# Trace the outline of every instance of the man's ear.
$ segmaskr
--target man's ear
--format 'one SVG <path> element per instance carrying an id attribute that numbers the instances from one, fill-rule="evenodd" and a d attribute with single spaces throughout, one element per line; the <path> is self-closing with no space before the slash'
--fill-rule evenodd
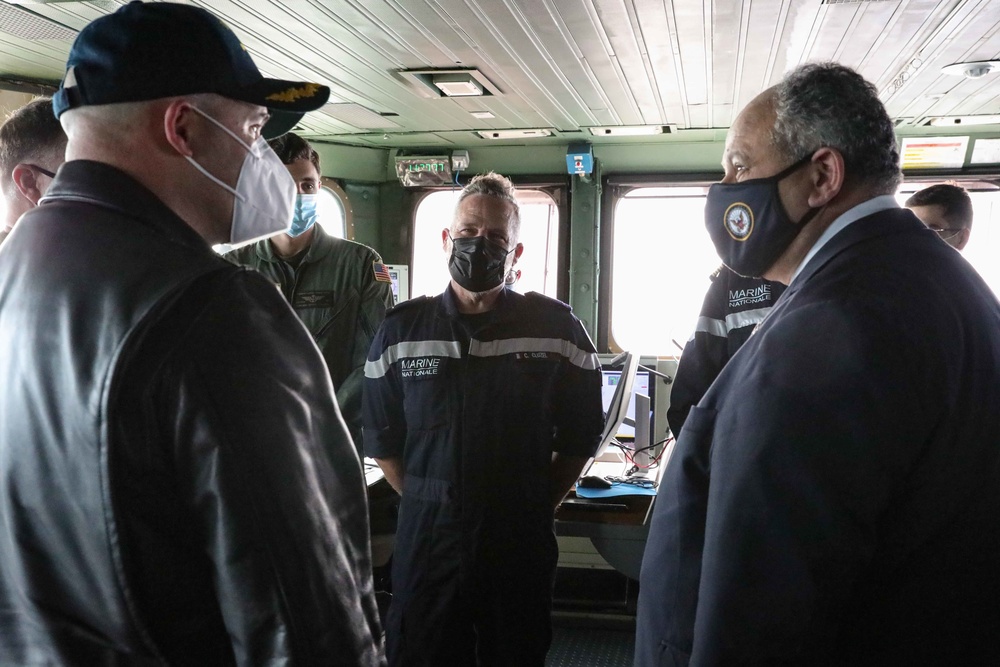
<path id="1" fill-rule="evenodd" d="M 954 245 L 955 248 L 960 251 L 968 244 L 971 234 L 971 228 L 963 228 L 955 237 L 956 242 Z"/>
<path id="2" fill-rule="evenodd" d="M 515 265 L 523 252 L 523 243 L 519 243 L 515 246 L 514 253 L 514 258 L 511 266 Z"/>
<path id="3" fill-rule="evenodd" d="M 30 202 L 33 206 L 37 204 L 42 195 L 38 185 L 36 172 L 29 166 L 20 162 L 12 170 L 12 180 L 19 193 Z"/>
<path id="4" fill-rule="evenodd" d="M 197 114 L 189 102 L 183 99 L 177 99 L 168 104 L 164 111 L 163 121 L 164 136 L 168 144 L 179 154 L 183 156 L 193 156 L 193 151 L 191 147 L 191 138 L 194 118 Z"/>
<path id="5" fill-rule="evenodd" d="M 808 205 L 812 208 L 820 208 L 828 203 L 839 194 L 843 187 L 845 178 L 845 169 L 843 156 L 838 149 L 828 147 L 824 147 L 817 150 L 813 155 L 811 162 L 811 180 L 812 190 L 808 199 Z"/>
<path id="6" fill-rule="evenodd" d="M 447 254 L 448 250 L 448 244 L 450 237 L 450 230 L 447 228 L 443 229 L 441 234 L 442 240 L 442 247 Z"/>

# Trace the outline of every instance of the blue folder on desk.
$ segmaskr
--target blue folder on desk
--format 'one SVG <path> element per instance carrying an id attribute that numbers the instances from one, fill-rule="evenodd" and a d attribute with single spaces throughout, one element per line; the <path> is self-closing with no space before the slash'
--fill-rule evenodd
<path id="1" fill-rule="evenodd" d="M 656 496 L 656 488 L 648 488 L 634 484 L 614 483 L 609 489 L 587 488 L 582 488 L 577 486 L 575 490 L 577 497 L 588 499 L 601 499 L 625 496 Z"/>

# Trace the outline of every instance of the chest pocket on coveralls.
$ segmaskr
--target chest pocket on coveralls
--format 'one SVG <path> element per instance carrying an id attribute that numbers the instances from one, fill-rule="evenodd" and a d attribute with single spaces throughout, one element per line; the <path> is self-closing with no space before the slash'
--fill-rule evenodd
<path id="1" fill-rule="evenodd" d="M 553 413 L 550 408 L 555 398 L 555 384 L 562 359 L 554 353 L 544 352 L 524 352 L 513 355 L 509 375 L 505 384 L 509 407 L 508 414 L 517 415 L 518 420 L 528 425 Z"/>
<path id="2" fill-rule="evenodd" d="M 451 365 L 458 361 L 448 357 L 426 356 L 405 358 L 399 361 L 399 370 L 404 396 L 403 404 L 407 427 L 412 430 L 429 430 L 447 427 L 450 423 L 451 411 L 451 402 L 449 398 L 449 385 L 456 380 L 450 372 Z"/>

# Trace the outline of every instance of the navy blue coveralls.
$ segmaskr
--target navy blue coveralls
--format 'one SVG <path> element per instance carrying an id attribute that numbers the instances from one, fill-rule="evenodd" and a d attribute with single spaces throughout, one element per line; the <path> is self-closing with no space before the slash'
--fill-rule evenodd
<path id="1" fill-rule="evenodd" d="M 694 334 L 684 347 L 672 387 L 667 419 L 671 431 L 677 438 L 691 408 L 697 404 L 729 360 L 749 338 L 757 326 L 767 315 L 787 286 L 780 283 L 757 278 L 742 277 L 723 265 L 712 274 L 710 286 L 705 296 Z"/>
<path id="2" fill-rule="evenodd" d="M 494 310 L 484 315 L 460 315 L 450 288 L 439 296 L 406 301 L 390 311 L 374 340 L 365 371 L 363 414 L 367 454 L 379 458 L 401 458 L 405 472 L 392 572 L 394 598 L 387 619 L 387 654 L 391 665 L 542 664 L 551 641 L 550 617 L 552 587 L 557 557 L 550 486 L 550 465 L 553 452 L 585 457 L 594 455 L 603 426 L 599 362 L 592 341 L 567 305 L 536 293 L 522 295 L 503 289 Z"/>

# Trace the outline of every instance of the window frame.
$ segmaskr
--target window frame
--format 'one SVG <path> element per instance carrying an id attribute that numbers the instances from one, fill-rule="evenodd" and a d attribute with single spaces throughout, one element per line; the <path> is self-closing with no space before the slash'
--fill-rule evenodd
<path id="1" fill-rule="evenodd" d="M 339 200 L 344 216 L 344 233 L 343 238 L 353 241 L 355 237 L 354 222 L 354 217 L 353 212 L 348 195 L 338 181 L 332 178 L 321 176 L 321 187 L 328 189 Z"/>
<path id="2" fill-rule="evenodd" d="M 611 298 L 614 269 L 613 251 L 614 247 L 614 219 L 617 206 L 628 194 L 638 189 L 656 187 L 708 187 L 722 180 L 724 175 L 722 171 L 677 174 L 647 173 L 611 175 L 604 178 L 602 183 L 599 250 L 600 254 L 599 266 L 600 270 L 598 285 L 598 349 L 616 353 L 624 351 L 611 334 L 611 326 L 613 306 Z"/>
<path id="3" fill-rule="evenodd" d="M 637 189 L 649 187 L 708 187 L 722 180 L 725 174 L 721 171 L 665 175 L 656 173 L 616 174 L 604 178 L 601 202 L 600 262 L 598 335 L 597 348 L 615 353 L 623 351 L 610 332 L 614 305 L 611 300 L 614 265 L 613 257 L 614 237 L 614 213 L 619 202 L 630 193 Z M 1000 174 L 995 167 L 985 169 L 964 170 L 960 172 L 924 170 L 904 173 L 902 185 L 913 186 L 918 190 L 931 184 L 950 181 L 972 192 L 1000 192 Z M 680 350 L 674 354 L 667 356 L 679 356 Z"/>

